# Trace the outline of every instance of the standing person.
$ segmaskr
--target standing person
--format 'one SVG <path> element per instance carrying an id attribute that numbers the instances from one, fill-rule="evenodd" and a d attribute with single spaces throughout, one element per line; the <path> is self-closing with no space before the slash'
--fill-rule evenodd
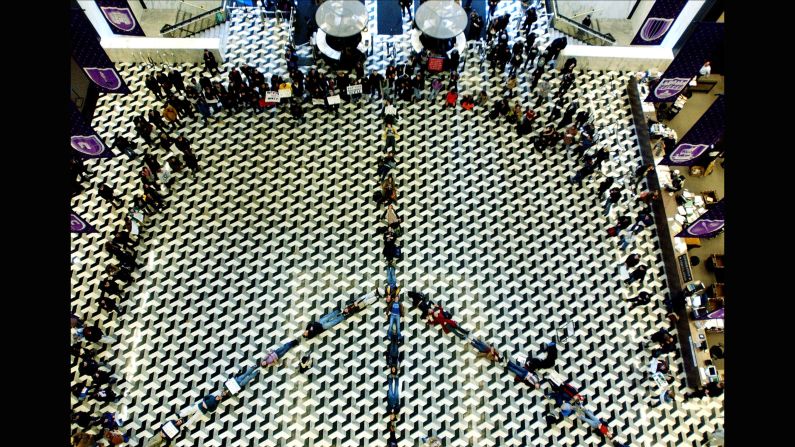
<path id="1" fill-rule="evenodd" d="M 431 89 L 429 97 L 429 99 L 433 102 L 437 96 L 440 90 L 442 89 L 444 80 L 442 75 L 441 80 L 440 77 L 435 77 L 431 83 Z"/>
<path id="2" fill-rule="evenodd" d="M 372 70 L 368 80 L 371 91 L 371 97 L 378 97 L 379 99 L 384 96 L 382 90 L 382 85 L 384 81 L 384 76 L 374 70 Z"/>
<path id="3" fill-rule="evenodd" d="M 146 76 L 145 81 L 145 85 L 156 97 L 156 98 L 160 99 L 162 95 L 159 83 L 155 77 L 152 73 L 151 73 Z"/>
<path id="4" fill-rule="evenodd" d="M 108 241 L 105 245 L 105 249 L 111 254 L 115 256 L 122 264 L 136 268 L 139 266 L 136 262 L 134 253 L 125 251 L 118 245 Z"/>
<path id="5" fill-rule="evenodd" d="M 647 174 L 654 170 L 654 164 L 645 164 L 636 169 L 633 184 L 635 188 L 641 183 L 641 181 L 645 179 Z"/>
<path id="6" fill-rule="evenodd" d="M 470 23 L 469 34 L 467 37 L 468 40 L 473 40 L 480 41 L 482 38 L 483 20 L 479 15 L 476 10 L 472 9 L 470 16 Z"/>
<path id="7" fill-rule="evenodd" d="M 183 160 L 189 169 L 190 167 L 192 173 L 196 173 L 199 169 L 198 160 L 195 154 L 191 150 L 186 150 L 183 154 Z"/>
<path id="8" fill-rule="evenodd" d="M 259 362 L 259 367 L 266 367 L 271 366 L 275 364 L 293 347 L 299 345 L 299 340 L 295 339 L 296 340 L 291 340 L 281 346 L 275 350 L 269 350 L 267 353 L 265 358 Z M 304 332 L 304 336 L 306 337 L 307 332 Z"/>
<path id="9" fill-rule="evenodd" d="M 204 50 L 203 58 L 206 70 L 211 72 L 214 71 L 220 74 L 220 70 L 219 70 L 217 62 L 214 55 L 208 50 Z"/>
<path id="10" fill-rule="evenodd" d="M 312 367 L 313 361 L 312 356 L 311 358 L 311 353 L 307 353 L 306 355 L 302 356 L 299 365 L 299 372 L 304 373 L 305 373 Z"/>
<path id="11" fill-rule="evenodd" d="M 618 202 L 621 198 L 621 190 L 616 187 L 610 189 L 607 197 L 605 203 L 605 210 L 604 214 L 605 216 L 609 215 L 611 207 Z"/>
<path id="12" fill-rule="evenodd" d="M 644 265 L 639 265 L 632 273 L 631 271 L 629 278 L 625 282 L 625 284 L 630 284 L 637 280 L 643 280 L 648 270 L 648 267 Z"/>
<path id="13" fill-rule="evenodd" d="M 455 108 L 458 98 L 458 93 L 456 88 L 453 88 L 447 93 L 446 98 L 446 107 L 451 108 Z"/>
<path id="14" fill-rule="evenodd" d="M 523 22 L 521 28 L 526 34 L 530 33 L 532 29 L 532 25 L 537 21 L 538 17 L 537 12 L 535 8 L 531 6 L 527 9 L 525 13 L 525 17 Z"/>
<path id="15" fill-rule="evenodd" d="M 175 67 L 168 75 L 169 79 L 176 89 L 180 91 L 185 92 L 186 90 L 183 77 L 181 72 Z"/>
<path id="16" fill-rule="evenodd" d="M 630 303 L 631 309 L 651 303 L 651 294 L 645 291 L 641 291 L 637 296 L 633 298 L 627 299 L 627 303 Z"/>
<path id="17" fill-rule="evenodd" d="M 158 113 L 155 109 L 151 109 L 148 114 L 149 122 L 154 125 L 160 130 L 165 130 L 165 123 L 160 113 Z"/>
<path id="18" fill-rule="evenodd" d="M 499 3 L 499 0 L 488 0 L 488 14 L 491 19 L 494 15 L 496 11 L 497 7 Z"/>
<path id="19" fill-rule="evenodd" d="M 413 20 L 412 15 L 411 9 L 413 1 L 411 0 L 400 0 L 401 12 L 402 17 L 404 17 L 406 12 L 408 12 L 409 20 Z"/>
<path id="20" fill-rule="evenodd" d="M 130 159 L 134 159 L 137 155 L 134 150 L 135 145 L 123 136 L 117 136 L 114 141 L 113 147 L 119 149 L 119 151 L 127 155 Z"/>
<path id="21" fill-rule="evenodd" d="M 684 395 L 684 400 L 686 401 L 692 398 L 697 398 L 699 399 L 705 397 L 717 397 L 723 394 L 725 386 L 723 382 L 709 382 L 706 387 L 697 389 L 695 391 L 686 393 Z"/>
<path id="22" fill-rule="evenodd" d="M 114 194 L 113 189 L 106 184 L 102 183 L 99 188 L 99 196 L 113 205 L 114 209 L 118 206 L 123 208 L 123 202 Z"/>
<path id="23" fill-rule="evenodd" d="M 395 128 L 391 124 L 387 124 L 383 134 L 383 140 L 385 140 L 384 152 L 394 152 L 396 148 L 396 142 L 400 137 Z"/>
<path id="24" fill-rule="evenodd" d="M 170 128 L 175 128 L 179 124 L 181 124 L 176 108 L 172 104 L 170 99 L 166 104 L 162 111 L 162 114 L 165 118 L 168 123 Z"/>

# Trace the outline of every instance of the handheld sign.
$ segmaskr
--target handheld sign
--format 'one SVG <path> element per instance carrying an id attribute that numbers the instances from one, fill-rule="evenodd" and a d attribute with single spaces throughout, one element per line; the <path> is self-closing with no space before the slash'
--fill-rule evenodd
<path id="1" fill-rule="evenodd" d="M 362 85 L 358 84 L 356 85 L 351 85 L 347 87 L 347 93 L 350 95 L 357 94 L 361 94 L 362 92 Z"/>
<path id="2" fill-rule="evenodd" d="M 282 98 L 288 98 L 292 97 L 292 90 L 288 88 L 283 88 L 285 89 L 280 88 L 278 91 L 279 97 Z"/>
<path id="3" fill-rule="evenodd" d="M 267 91 L 265 95 L 266 102 L 277 103 L 281 102 L 280 101 L 280 96 L 279 92 L 273 91 Z"/>
<path id="4" fill-rule="evenodd" d="M 161 427 L 163 431 L 169 439 L 173 439 L 179 432 L 179 429 L 170 421 L 165 424 Z"/>
<path id="5" fill-rule="evenodd" d="M 234 378 L 231 378 L 224 383 L 224 386 L 229 390 L 231 394 L 235 395 L 239 392 L 241 388 L 240 387 Z"/>
<path id="6" fill-rule="evenodd" d="M 385 114 L 388 115 L 395 115 L 397 114 L 397 110 L 395 106 L 390 105 L 385 108 Z"/>
<path id="7" fill-rule="evenodd" d="M 328 96 L 328 104 L 331 105 L 340 104 L 341 100 L 340 96 L 338 95 L 334 95 L 332 96 Z"/>
<path id="8" fill-rule="evenodd" d="M 312 101 L 313 105 L 321 105 L 321 106 L 325 104 L 325 100 L 323 99 L 313 99 Z"/>

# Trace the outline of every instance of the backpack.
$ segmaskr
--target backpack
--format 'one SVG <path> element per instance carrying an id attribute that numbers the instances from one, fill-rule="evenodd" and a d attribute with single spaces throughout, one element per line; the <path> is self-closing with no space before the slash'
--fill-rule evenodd
<path id="1" fill-rule="evenodd" d="M 607 233 L 609 237 L 613 237 L 617 236 L 618 232 L 618 230 L 616 226 L 614 226 L 607 229 Z"/>

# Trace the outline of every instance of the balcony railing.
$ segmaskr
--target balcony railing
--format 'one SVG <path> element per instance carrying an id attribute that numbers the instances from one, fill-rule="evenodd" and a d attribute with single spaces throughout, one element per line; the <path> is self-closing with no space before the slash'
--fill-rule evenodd
<path id="1" fill-rule="evenodd" d="M 557 0 L 546 0 L 547 11 L 551 16 L 551 21 L 552 27 L 563 33 L 589 45 L 600 46 L 610 46 L 615 45 L 616 41 L 611 35 L 602 33 L 585 26 L 578 22 L 570 18 L 561 15 L 557 7 Z"/>

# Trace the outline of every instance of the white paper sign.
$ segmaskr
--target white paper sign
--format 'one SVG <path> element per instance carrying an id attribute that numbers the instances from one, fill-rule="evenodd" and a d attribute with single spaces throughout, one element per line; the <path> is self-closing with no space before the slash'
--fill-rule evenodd
<path id="1" fill-rule="evenodd" d="M 170 421 L 163 425 L 162 429 L 169 439 L 173 439 L 179 432 L 179 429 Z"/>
<path id="2" fill-rule="evenodd" d="M 279 89 L 278 91 L 280 98 L 288 98 L 292 97 L 292 90 L 290 89 Z"/>
<path id="3" fill-rule="evenodd" d="M 362 85 L 356 84 L 358 85 L 351 85 L 347 87 L 347 93 L 350 95 L 357 94 L 361 94 L 362 92 Z"/>
<path id="4" fill-rule="evenodd" d="M 265 95 L 265 98 L 266 102 L 275 103 L 279 103 L 280 101 L 280 96 L 279 92 L 273 91 L 267 91 Z"/>
<path id="5" fill-rule="evenodd" d="M 328 96 L 328 104 L 331 105 L 339 104 L 341 101 L 341 99 L 339 95 Z"/>
<path id="6" fill-rule="evenodd" d="M 232 379 L 227 380 L 224 385 L 229 390 L 231 394 L 235 395 L 239 392 L 241 388 L 240 387 L 234 378 L 230 378 Z"/>
<path id="7" fill-rule="evenodd" d="M 325 100 L 323 99 L 313 99 L 312 101 L 313 105 L 321 105 L 321 106 L 325 104 Z"/>
<path id="8" fill-rule="evenodd" d="M 385 108 L 385 114 L 388 115 L 395 115 L 397 114 L 397 110 L 395 106 L 390 105 Z"/>

